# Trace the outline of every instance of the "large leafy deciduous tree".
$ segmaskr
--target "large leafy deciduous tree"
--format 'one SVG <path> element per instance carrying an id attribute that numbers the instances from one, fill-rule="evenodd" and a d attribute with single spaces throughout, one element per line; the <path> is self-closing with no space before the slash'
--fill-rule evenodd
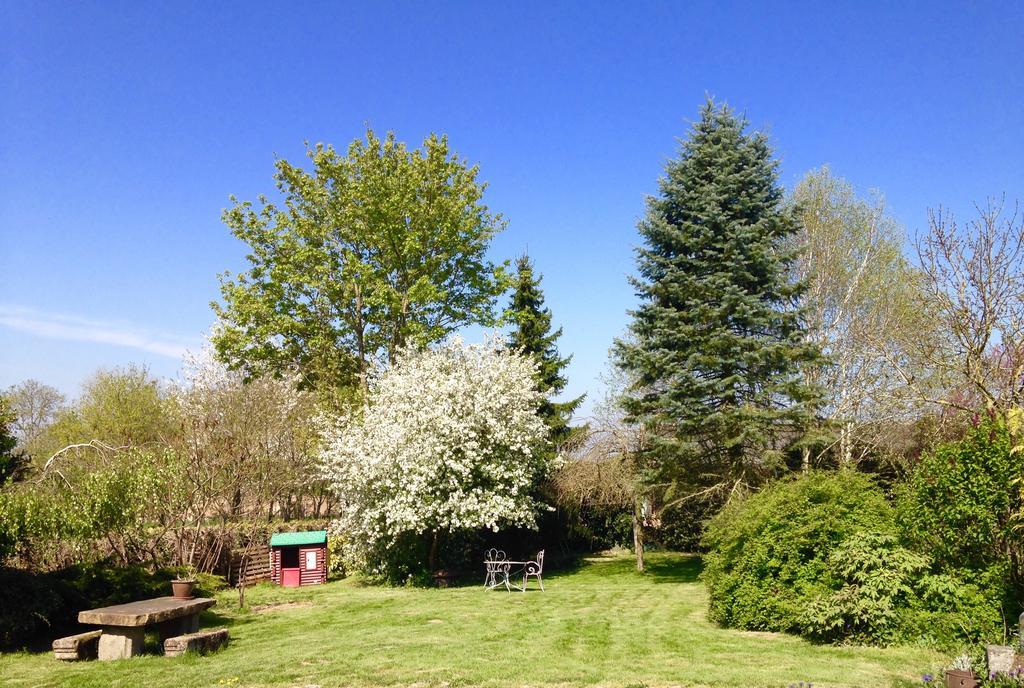
<path id="1" fill-rule="evenodd" d="M 478 169 L 451 153 L 446 136 L 429 135 L 420 149 L 410 150 L 390 133 L 381 140 L 369 129 L 364 140 L 353 141 L 345 156 L 320 143 L 308 149 L 311 171 L 278 159 L 274 176 L 284 204 L 279 206 L 260 195 L 258 209 L 250 202 L 237 202 L 222 217 L 234 235 L 251 247 L 249 270 L 238 275 L 222 275 L 223 304 L 212 304 L 223 325 L 213 337 L 218 353 L 228 363 L 252 376 L 298 368 L 306 385 L 334 391 L 366 388 L 367 373 L 375 362 L 392 359 L 407 344 L 424 346 L 469 323 L 494 324 L 493 306 L 505 283 L 504 268 L 488 261 L 485 254 L 492 238 L 504 227 L 504 220 L 481 203 L 485 185 L 477 181 Z"/>
<path id="2" fill-rule="evenodd" d="M 174 404 L 160 384 L 144 366 L 130 364 L 122 368 L 100 369 L 83 383 L 80 397 L 74 404 L 55 411 L 52 421 L 42 429 L 30 447 L 37 461 L 46 462 L 59 452 L 67 454 L 79 444 L 86 451 L 76 464 L 87 463 L 100 458 L 90 443 L 98 443 L 111 447 L 138 447 L 163 445 L 173 440 L 178 430 Z"/>
<path id="3" fill-rule="evenodd" d="M 541 394 L 535 389 L 535 362 L 505 348 L 502 342 L 466 346 L 457 338 L 435 349 L 424 351 L 408 350 L 372 384 L 364 412 L 342 419 L 328 435 L 323 456 L 324 474 L 340 498 L 340 514 L 337 525 L 346 544 L 346 554 L 354 568 L 382 568 L 388 549 L 404 536 L 424 537 L 431 543 L 428 565 L 433 572 L 443 533 L 485 528 L 496 530 L 505 526 L 535 527 L 539 504 L 532 489 L 553 467 L 549 453 L 536 450 L 545 437 L 546 427 L 535 411 Z"/>
<path id="4" fill-rule="evenodd" d="M 567 380 L 563 372 L 571 360 L 571 356 L 561 357 L 555 343 L 562 333 L 562 328 L 552 331 L 551 326 L 552 315 L 550 309 L 544 306 L 544 296 L 540 286 L 542 277 L 534 272 L 534 267 L 527 255 L 517 259 L 514 286 L 509 312 L 513 325 L 509 338 L 509 347 L 533 358 L 537 364 L 538 389 L 542 394 L 538 412 L 549 429 L 549 438 L 554 451 L 566 444 L 575 433 L 570 424 L 572 415 L 584 399 L 584 395 L 559 402 L 552 399 L 565 389 Z"/>
<path id="5" fill-rule="evenodd" d="M 637 250 L 638 277 L 632 280 L 641 304 L 632 314 L 631 338 L 618 341 L 614 350 L 620 365 L 633 376 L 634 386 L 624 402 L 629 415 L 648 426 L 651 450 L 645 454 L 654 479 L 681 488 L 687 495 L 722 496 L 758 482 L 782 465 L 782 451 L 800 438 L 813 416 L 817 395 L 801 378 L 801 368 L 817 359 L 816 348 L 805 341 L 795 300 L 802 286 L 789 278 L 794 255 L 785 242 L 799 230 L 795 216 L 783 206 L 783 194 L 777 183 L 777 165 L 764 135 L 745 133 L 746 121 L 708 100 L 678 157 L 667 164 L 659 195 L 648 200 L 646 217 L 637 225 L 645 244 Z"/>

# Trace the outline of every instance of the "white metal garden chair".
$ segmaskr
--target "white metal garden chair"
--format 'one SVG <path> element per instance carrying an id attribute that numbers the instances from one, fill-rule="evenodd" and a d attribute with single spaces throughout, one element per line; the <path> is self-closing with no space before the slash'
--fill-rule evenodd
<path id="1" fill-rule="evenodd" d="M 528 580 L 531 576 L 535 577 L 540 585 L 540 588 L 543 593 L 544 589 L 542 578 L 545 550 L 538 551 L 535 561 L 526 562 L 524 569 L 522 591 L 526 591 Z"/>
<path id="2" fill-rule="evenodd" d="M 507 559 L 506 552 L 493 548 L 485 552 L 485 565 L 486 569 L 485 588 L 492 589 L 504 584 L 507 590 L 511 591 L 511 586 L 509 580 L 509 573 L 511 569 L 511 564 Z"/>

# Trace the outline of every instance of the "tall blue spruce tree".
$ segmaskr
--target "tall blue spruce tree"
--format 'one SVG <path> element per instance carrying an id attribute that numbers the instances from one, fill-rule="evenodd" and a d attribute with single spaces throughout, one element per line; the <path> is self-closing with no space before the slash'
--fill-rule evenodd
<path id="1" fill-rule="evenodd" d="M 679 157 L 667 163 L 657 196 L 648 199 L 646 217 L 637 225 L 644 243 L 636 252 L 638 276 L 631 280 L 641 304 L 632 314 L 629 336 L 615 343 L 615 359 L 635 383 L 623 403 L 630 418 L 646 426 L 651 447 L 643 458 L 651 480 L 677 496 L 702 495 L 719 501 L 785 468 L 785 451 L 797 443 L 813 420 L 818 394 L 801 380 L 801 369 L 819 359 L 817 349 L 805 341 L 796 301 L 802 286 L 792 281 L 790 267 L 795 257 L 786 241 L 798 231 L 797 217 L 785 208 L 774 159 L 764 134 L 746 134 L 747 121 L 709 99 L 683 145 Z"/>

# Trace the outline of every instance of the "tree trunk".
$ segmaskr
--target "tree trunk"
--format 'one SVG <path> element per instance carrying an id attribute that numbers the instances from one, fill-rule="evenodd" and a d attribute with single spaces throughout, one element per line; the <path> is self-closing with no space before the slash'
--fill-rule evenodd
<path id="1" fill-rule="evenodd" d="M 801 450 L 801 471 L 805 474 L 809 473 L 810 469 L 810 448 L 805 446 Z"/>
<path id="2" fill-rule="evenodd" d="M 408 296 L 403 296 L 399 317 L 394 324 L 391 340 L 388 349 L 388 354 L 389 364 L 394 364 L 398 354 L 405 344 L 405 335 L 404 331 L 408 316 L 409 305 Z"/>
<path id="3" fill-rule="evenodd" d="M 644 560 L 644 548 L 640 502 L 636 501 L 634 508 L 634 512 L 632 521 L 633 529 L 633 536 L 637 570 L 642 573 L 645 567 Z"/>
<path id="4" fill-rule="evenodd" d="M 356 318 L 356 324 L 355 329 L 357 349 L 358 365 L 359 388 L 363 396 L 364 400 L 368 394 L 368 366 L 365 345 L 365 324 L 363 316 L 363 300 L 361 291 L 358 285 L 356 285 L 356 296 L 355 300 Z"/>
<path id="5" fill-rule="evenodd" d="M 433 534 L 428 560 L 428 568 L 430 573 L 433 574 L 436 570 L 437 561 L 441 537 L 440 531 L 434 531 Z"/>
<path id="6" fill-rule="evenodd" d="M 840 468 L 844 470 L 852 466 L 852 443 L 853 423 L 849 421 L 844 423 L 840 433 Z"/>
<path id="7" fill-rule="evenodd" d="M 240 569 L 237 574 L 238 576 L 238 582 L 237 582 L 239 597 L 238 599 L 239 609 L 243 609 L 245 602 L 245 580 L 247 573 L 249 557 L 243 549 L 243 553 L 240 559 Z"/>

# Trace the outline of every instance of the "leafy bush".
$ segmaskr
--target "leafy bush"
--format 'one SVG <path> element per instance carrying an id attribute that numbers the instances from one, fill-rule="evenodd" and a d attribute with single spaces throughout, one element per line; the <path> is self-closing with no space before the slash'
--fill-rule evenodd
<path id="1" fill-rule="evenodd" d="M 30 526 L 26 500 L 19 494 L 12 491 L 0 490 L 0 562 L 15 552 L 19 547 L 29 536 L 32 530 Z"/>
<path id="2" fill-rule="evenodd" d="M 588 504 L 581 506 L 570 504 L 563 504 L 558 507 L 557 523 L 547 524 L 543 518 L 540 523 L 542 536 L 546 539 L 559 542 L 566 550 L 595 552 L 616 547 L 632 547 L 633 534 L 631 510 L 623 507 Z"/>
<path id="3" fill-rule="evenodd" d="M 1021 568 L 1024 561 L 1024 544 L 1020 536 L 1018 519 L 1022 508 L 1021 488 L 1024 484 L 1024 452 L 1011 450 L 1011 436 L 1004 422 L 989 419 L 969 431 L 961 440 L 944 444 L 923 455 L 899 493 L 897 503 L 906 538 L 916 549 L 929 552 L 941 568 L 994 591 L 1000 596 L 1007 618 L 1016 617 L 1021 601 Z"/>
<path id="4" fill-rule="evenodd" d="M 44 646 L 47 639 L 59 637 L 74 627 L 76 609 L 87 608 L 82 600 L 71 586 L 50 574 L 35 575 L 20 570 L 0 568 L 0 649 L 7 650 L 30 648 L 36 645 Z"/>
<path id="5" fill-rule="evenodd" d="M 709 549 L 702 576 L 710 595 L 710 618 L 724 625 L 759 630 L 799 632 L 803 627 L 803 612 L 809 601 L 829 593 L 833 579 L 829 557 L 838 546 L 853 535 L 866 531 L 894 536 L 896 528 L 892 509 L 881 492 L 867 476 L 853 472 L 815 473 L 790 481 L 778 483 L 746 498 L 734 500 L 708 523 L 703 544 Z"/>
<path id="6" fill-rule="evenodd" d="M 851 536 L 831 553 L 829 563 L 837 589 L 810 602 L 804 615 L 802 633 L 815 639 L 831 641 L 846 640 L 885 645 L 913 638 L 927 640 L 933 644 L 949 647 L 965 641 L 976 641 L 998 631 L 1000 623 L 998 612 L 976 587 L 949 576 L 930 574 L 931 560 L 927 557 L 902 547 L 894 536 L 863 532 Z"/>
<path id="7" fill-rule="evenodd" d="M 706 523 L 719 506 L 716 501 L 686 501 L 665 510 L 660 514 L 661 524 L 649 537 L 666 549 L 684 552 L 699 552 L 703 550 L 702 542 Z"/>
<path id="8" fill-rule="evenodd" d="M 331 531 L 328 535 L 327 550 L 328 548 L 328 575 L 335 577 L 343 577 L 347 575 L 344 563 L 344 541 L 341 534 Z"/>
<path id="9" fill-rule="evenodd" d="M 848 638 L 853 640 L 882 642 L 891 641 L 899 623 L 900 614 L 915 595 L 915 583 L 926 573 L 929 563 L 928 558 L 898 546 L 895 536 L 862 532 L 849 537 L 832 552 L 828 559 L 832 574 L 840 581 L 842 588 L 813 600 L 805 613 L 803 623 L 805 633 L 821 639 L 830 640 Z"/>
<path id="10" fill-rule="evenodd" d="M 142 543 L 155 505 L 161 505 L 161 486 L 166 477 L 151 455 L 133 450 L 122 464 L 78 473 L 69 481 L 65 478 L 44 483 L 21 484 L 0 489 L 0 561 L 28 546 L 40 549 L 68 546 L 88 548 L 100 539 L 112 545 L 125 564 L 136 553 L 145 549 Z"/>

